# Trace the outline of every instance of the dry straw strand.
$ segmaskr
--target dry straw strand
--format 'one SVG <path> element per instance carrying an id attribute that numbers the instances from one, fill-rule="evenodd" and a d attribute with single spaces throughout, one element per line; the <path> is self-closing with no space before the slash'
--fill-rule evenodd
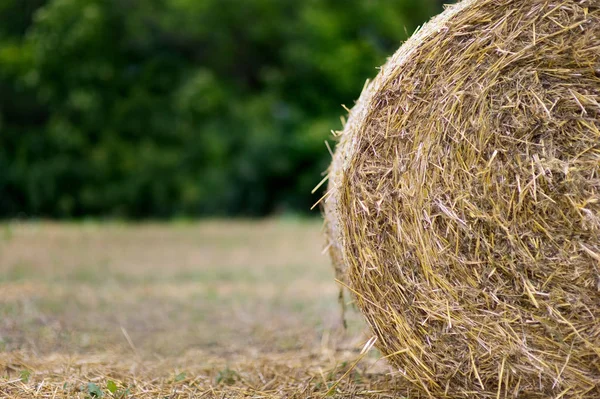
<path id="1" fill-rule="evenodd" d="M 451 7 L 422 28 L 391 57 L 374 81 L 367 85 L 350 115 L 340 138 L 329 173 L 329 187 L 324 207 L 329 249 L 339 280 L 348 285 L 378 340 L 378 346 L 412 388 L 415 397 L 452 398 L 600 398 L 600 0 L 468 0 Z"/>

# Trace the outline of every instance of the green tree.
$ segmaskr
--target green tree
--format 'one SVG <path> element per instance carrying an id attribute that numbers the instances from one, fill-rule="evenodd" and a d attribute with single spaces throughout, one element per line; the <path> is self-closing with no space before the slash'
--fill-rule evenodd
<path id="1" fill-rule="evenodd" d="M 330 139 L 330 129 L 340 129 L 341 104 L 352 105 L 367 78 L 375 77 L 376 69 L 417 26 L 441 9 L 437 0 L 308 0 L 301 2 L 274 0 L 0 0 L 0 17 L 10 22 L 0 28 L 0 215 L 11 217 L 23 213 L 36 216 L 77 217 L 86 215 L 132 217 L 170 217 L 176 215 L 262 215 L 280 211 L 307 211 L 317 197 L 309 194 L 330 160 L 323 141 Z"/>

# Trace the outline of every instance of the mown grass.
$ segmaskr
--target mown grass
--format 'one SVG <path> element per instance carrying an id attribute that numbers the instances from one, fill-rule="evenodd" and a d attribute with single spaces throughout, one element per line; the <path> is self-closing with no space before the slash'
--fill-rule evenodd
<path id="1" fill-rule="evenodd" d="M 172 224 L 57 224 L 53 223 L 5 224 L 0 242 L 0 397 L 99 397 L 99 392 L 107 397 L 312 397 L 321 395 L 348 370 L 367 337 L 360 316 L 349 313 L 349 330 L 343 330 L 337 298 L 338 292 L 328 260 L 323 254 L 320 221 L 209 221 L 200 223 Z M 373 356 L 351 372 L 337 388 L 338 394 L 382 395 L 391 392 L 391 380 L 381 373 L 382 361 L 372 368 Z"/>

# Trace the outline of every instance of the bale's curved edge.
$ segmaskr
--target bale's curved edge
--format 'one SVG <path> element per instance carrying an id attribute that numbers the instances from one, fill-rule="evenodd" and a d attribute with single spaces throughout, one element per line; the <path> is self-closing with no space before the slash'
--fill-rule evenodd
<path id="1" fill-rule="evenodd" d="M 432 21 L 400 48 L 364 92 L 351 112 L 332 163 L 325 213 L 332 259 L 356 295 L 356 302 L 379 339 L 378 346 L 420 396 L 440 398 L 500 397 L 596 399 L 600 396 L 600 1 L 596 0 L 468 0 L 456 5 Z"/>
<path id="2" fill-rule="evenodd" d="M 395 70 L 408 58 L 421 41 L 445 28 L 447 21 L 476 0 L 465 0 L 460 3 L 448 6 L 445 11 L 431 20 L 415 32 L 381 68 L 374 81 L 367 81 L 360 96 L 355 105 L 351 110 L 342 131 L 337 132 L 335 138 L 338 142 L 328 172 L 328 184 L 326 197 L 323 202 L 323 210 L 326 245 L 330 259 L 335 271 L 336 278 L 344 284 L 348 285 L 347 263 L 344 257 L 344 239 L 341 233 L 338 206 L 341 187 L 345 172 L 348 168 L 355 150 L 359 133 L 358 126 L 362 126 L 373 106 L 372 99 L 393 75 Z"/>

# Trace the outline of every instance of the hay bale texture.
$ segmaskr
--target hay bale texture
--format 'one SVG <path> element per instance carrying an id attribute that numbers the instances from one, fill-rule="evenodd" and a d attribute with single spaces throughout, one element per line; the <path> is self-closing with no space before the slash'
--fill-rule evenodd
<path id="1" fill-rule="evenodd" d="M 332 259 L 355 295 L 355 301 L 378 338 L 378 346 L 411 387 L 414 397 L 449 398 L 600 398 L 600 0 L 467 0 L 450 8 L 429 23 L 401 47 L 366 88 L 348 118 L 332 163 L 325 212 Z"/>

